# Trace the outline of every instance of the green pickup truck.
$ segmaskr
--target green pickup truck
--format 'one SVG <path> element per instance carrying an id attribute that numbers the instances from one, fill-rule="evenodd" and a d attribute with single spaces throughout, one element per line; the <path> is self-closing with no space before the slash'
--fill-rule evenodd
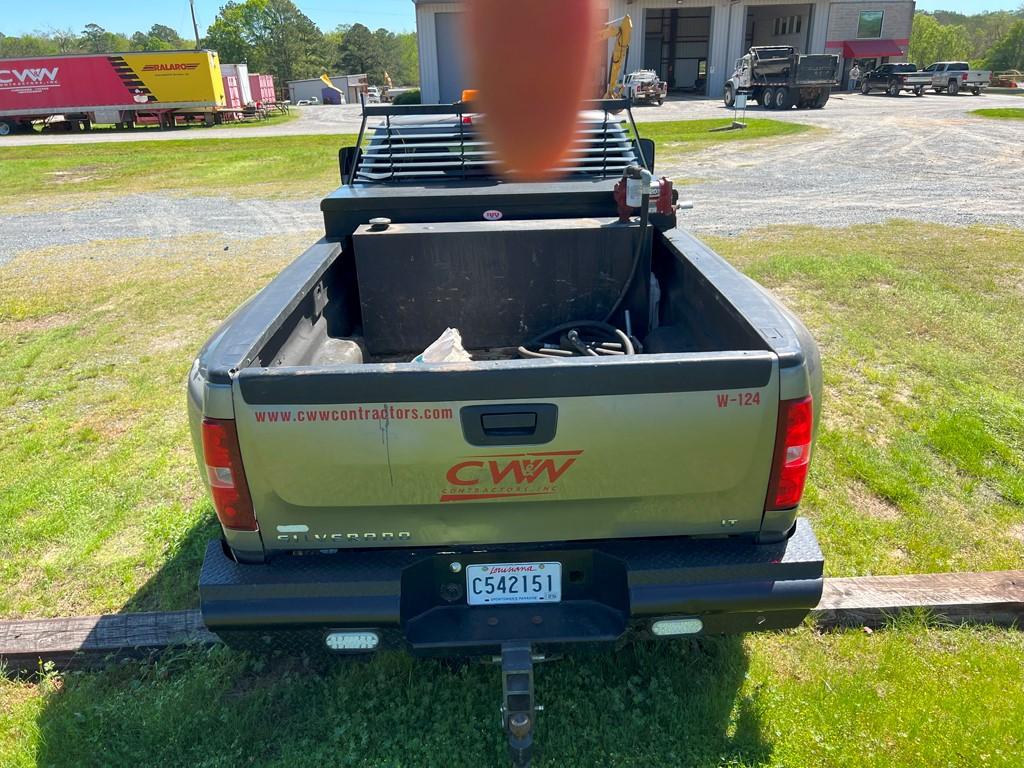
<path id="1" fill-rule="evenodd" d="M 668 179 L 653 179 L 654 144 L 638 137 L 626 104 L 605 100 L 587 112 L 560 181 L 528 182 L 496 177 L 492 152 L 471 105 L 366 106 L 359 146 L 340 151 L 342 186 L 321 201 L 326 234 L 223 323 L 199 354 L 188 377 L 188 407 L 195 449 L 224 533 L 207 551 L 199 586 L 205 624 L 231 644 L 350 653 L 396 647 L 427 655 L 501 654 L 504 678 L 503 718 L 518 764 L 527 763 L 533 718 L 532 658 L 546 649 L 582 642 L 612 643 L 635 634 L 664 638 L 796 627 L 821 597 L 823 559 L 811 527 L 797 515 L 820 413 L 822 381 L 818 348 L 806 328 L 771 295 L 677 225 L 678 199 Z M 420 354 L 449 328 L 458 329 L 462 342 L 444 362 L 428 362 Z"/>

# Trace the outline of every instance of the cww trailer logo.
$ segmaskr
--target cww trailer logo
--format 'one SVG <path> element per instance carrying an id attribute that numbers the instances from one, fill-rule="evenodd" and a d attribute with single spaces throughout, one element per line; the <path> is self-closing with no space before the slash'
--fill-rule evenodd
<path id="1" fill-rule="evenodd" d="M 574 465 L 582 454 L 582 450 L 546 452 L 469 457 L 452 465 L 446 472 L 446 485 L 440 496 L 440 502 L 452 502 L 546 495 L 557 492 L 557 483 Z"/>
<path id="2" fill-rule="evenodd" d="M 59 67 L 51 68 L 5 69 L 0 69 L 0 87 L 19 87 L 29 85 L 56 85 Z"/>

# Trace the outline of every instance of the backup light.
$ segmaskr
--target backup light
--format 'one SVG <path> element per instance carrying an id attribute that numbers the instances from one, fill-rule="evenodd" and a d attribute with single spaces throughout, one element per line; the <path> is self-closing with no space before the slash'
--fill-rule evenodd
<path id="1" fill-rule="evenodd" d="M 701 619 L 692 617 L 690 618 L 662 619 L 653 622 L 651 629 L 654 635 L 661 637 L 696 634 L 702 631 L 703 627 L 703 623 Z"/>
<path id="2" fill-rule="evenodd" d="M 372 651 L 378 647 L 380 640 L 379 636 L 375 631 L 333 631 L 326 634 L 325 642 L 328 649 L 335 651 Z"/>

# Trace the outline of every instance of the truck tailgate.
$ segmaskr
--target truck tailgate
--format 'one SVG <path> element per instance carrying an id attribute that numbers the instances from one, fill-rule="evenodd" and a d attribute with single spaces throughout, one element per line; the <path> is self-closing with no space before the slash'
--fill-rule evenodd
<path id="1" fill-rule="evenodd" d="M 739 351 L 637 356 L 629 359 L 482 362 L 458 366 L 364 365 L 351 369 L 247 368 L 234 381 L 235 415 L 244 464 L 265 547 L 280 550 L 476 544 L 753 532 L 760 526 L 773 448 L 779 397 L 778 359 L 769 351 Z"/>

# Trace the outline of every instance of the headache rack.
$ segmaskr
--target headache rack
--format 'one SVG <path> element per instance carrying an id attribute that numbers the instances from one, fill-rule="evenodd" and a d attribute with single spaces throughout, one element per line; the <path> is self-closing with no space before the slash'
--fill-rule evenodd
<path id="1" fill-rule="evenodd" d="M 365 105 L 356 146 L 343 149 L 339 156 L 342 179 L 344 184 L 463 179 L 496 176 L 498 164 L 493 147 L 480 131 L 480 123 L 487 119 L 469 101 L 452 104 L 426 105 Z M 583 175 L 591 177 L 619 177 L 627 166 L 638 163 L 646 167 L 653 165 L 653 145 L 640 142 L 628 99 L 605 99 L 584 102 L 580 127 L 563 165 L 555 170 L 565 175 Z M 380 118 L 380 122 L 367 126 L 370 118 Z M 539 122 L 537 128 L 543 131 L 543 123 Z"/>

